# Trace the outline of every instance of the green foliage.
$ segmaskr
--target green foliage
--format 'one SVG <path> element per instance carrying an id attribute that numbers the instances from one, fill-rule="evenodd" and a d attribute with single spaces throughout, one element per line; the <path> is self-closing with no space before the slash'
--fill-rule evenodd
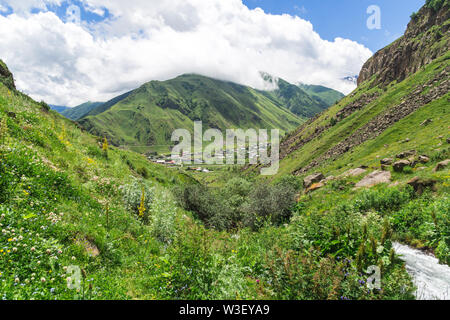
<path id="1" fill-rule="evenodd" d="M 154 199 L 154 188 L 148 185 L 142 181 L 135 180 L 130 184 L 124 185 L 119 188 L 122 194 L 122 197 L 125 209 L 146 221 L 148 221 L 148 210 L 151 206 Z"/>
<path id="2" fill-rule="evenodd" d="M 178 201 L 184 209 L 195 213 L 199 219 L 205 222 L 207 226 L 215 228 L 219 230 L 228 230 L 243 227 L 248 227 L 256 230 L 262 227 L 266 221 L 270 221 L 273 225 L 279 225 L 289 222 L 295 201 L 296 187 L 299 181 L 291 179 L 285 179 L 274 185 L 264 183 L 252 184 L 245 180 L 240 178 L 233 178 L 220 190 L 212 190 L 200 185 L 196 185 L 186 186 L 180 189 L 175 190 Z"/>
<path id="3" fill-rule="evenodd" d="M 137 173 L 145 179 L 148 179 L 149 177 L 149 173 L 146 167 L 140 167 L 139 169 L 138 167 Z"/>
<path id="4" fill-rule="evenodd" d="M 47 112 L 51 110 L 50 106 L 44 101 L 42 101 L 39 103 L 42 108 L 42 110 L 46 111 Z"/>
<path id="5" fill-rule="evenodd" d="M 426 0 L 426 4 L 425 5 L 426 7 L 435 10 L 433 11 L 437 11 L 439 10 L 444 6 L 448 6 L 449 3 L 448 0 Z"/>

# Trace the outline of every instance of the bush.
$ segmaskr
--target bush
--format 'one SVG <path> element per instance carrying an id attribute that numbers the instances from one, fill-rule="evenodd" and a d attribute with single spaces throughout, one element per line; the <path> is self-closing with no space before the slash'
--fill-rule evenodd
<path id="1" fill-rule="evenodd" d="M 437 11 L 441 9 L 444 5 L 448 6 L 448 0 L 427 0 L 425 5 L 426 7 L 435 10 L 433 11 Z"/>
<path id="2" fill-rule="evenodd" d="M 120 187 L 125 208 L 130 212 L 136 215 L 141 217 L 146 223 L 148 220 L 148 212 L 151 207 L 154 200 L 154 188 L 149 186 L 146 184 L 137 180 L 136 179 L 133 183 L 126 185 Z M 145 196 L 142 204 L 142 203 L 143 196 L 142 198 L 143 192 Z M 143 207 L 144 211 L 140 211 L 142 208 L 143 203 Z M 142 212 L 144 213 L 142 217 Z"/>
<path id="3" fill-rule="evenodd" d="M 277 226 L 290 221 L 292 213 L 292 209 L 295 204 L 295 197 L 297 190 L 298 180 L 287 179 L 280 181 L 277 185 L 272 185 L 262 182 L 255 185 L 251 191 L 252 184 L 243 179 L 237 178 L 229 181 L 223 189 L 214 192 L 206 187 L 198 185 L 192 185 L 176 189 L 175 194 L 179 203 L 184 209 L 192 212 L 209 227 L 215 228 L 219 230 L 228 230 L 243 227 L 248 227 L 256 230 L 263 226 L 265 221 L 269 221 Z"/>
<path id="4" fill-rule="evenodd" d="M 148 168 L 143 167 L 139 167 L 141 168 L 138 168 L 137 173 L 143 177 L 144 179 L 148 179 L 149 175 L 149 173 L 147 169 Z"/>
<path id="5" fill-rule="evenodd" d="M 173 241 L 175 234 L 175 225 L 176 209 L 174 201 L 171 199 L 170 195 L 165 192 L 160 191 L 157 195 L 152 203 L 151 208 L 151 213 L 150 222 L 153 234 L 155 238 L 164 243 L 169 244 Z"/>
<path id="6" fill-rule="evenodd" d="M 46 112 L 50 111 L 50 107 L 46 102 L 42 101 L 38 104 L 41 106 L 42 110 L 46 111 Z"/>

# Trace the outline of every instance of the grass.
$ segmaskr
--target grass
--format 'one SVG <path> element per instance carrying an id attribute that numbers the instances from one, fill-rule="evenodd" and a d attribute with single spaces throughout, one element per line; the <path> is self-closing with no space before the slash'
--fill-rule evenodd
<path id="1" fill-rule="evenodd" d="M 314 215 L 306 215 L 300 205 L 293 212 L 296 217 L 291 225 L 276 227 L 267 222 L 256 233 L 246 228 L 227 233 L 205 228 L 202 223 L 194 218 L 195 213 L 185 212 L 173 200 L 171 187 L 196 183 L 191 176 L 177 170 L 151 164 L 141 155 L 112 147 L 102 151 L 102 140 L 79 130 L 74 124 L 55 113 L 46 111 L 38 104 L 17 92 L 12 92 L 0 84 L 1 154 L 0 245 L 0 291 L 3 299 L 376 299 L 411 298 L 412 285 L 400 261 L 389 258 L 388 245 L 379 259 L 390 259 L 383 281 L 386 289 L 379 291 L 368 291 L 364 284 L 368 277 L 356 269 L 356 245 L 349 249 L 344 241 L 331 239 L 327 236 L 310 238 L 308 231 L 322 225 Z M 72 266 L 80 267 L 81 283 L 79 290 L 68 289 L 67 283 Z M 216 189 L 238 173 L 222 168 L 217 174 Z M 341 213 L 337 212 L 324 222 L 329 229 Z M 381 237 L 379 229 L 374 223 L 373 236 Z M 348 218 L 341 226 L 345 229 L 351 222 Z M 365 257 L 367 263 L 375 262 L 373 257 Z M 360 224 L 353 232 L 364 232 Z M 148 172 L 147 180 L 137 173 Z M 146 189 L 146 197 L 142 197 L 142 188 Z M 123 190 L 131 190 L 125 198 Z M 301 217 L 310 217 L 300 224 Z"/>

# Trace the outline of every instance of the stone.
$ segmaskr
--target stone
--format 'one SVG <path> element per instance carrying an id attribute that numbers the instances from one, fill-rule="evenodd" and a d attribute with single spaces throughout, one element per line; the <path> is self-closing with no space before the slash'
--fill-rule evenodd
<path id="1" fill-rule="evenodd" d="M 390 183 L 391 181 L 391 173 L 388 171 L 374 171 L 368 175 L 354 186 L 357 188 L 368 187 L 383 183 Z"/>
<path id="2" fill-rule="evenodd" d="M 384 159 L 383 159 L 379 162 L 381 162 L 381 165 L 388 165 L 386 166 L 393 165 L 391 164 L 395 161 L 391 158 L 386 158 Z"/>
<path id="3" fill-rule="evenodd" d="M 325 176 L 321 173 L 316 173 L 309 176 L 304 179 L 304 188 L 307 189 L 314 183 L 318 183 L 325 179 Z"/>
<path id="4" fill-rule="evenodd" d="M 402 160 L 394 163 L 393 167 L 395 172 L 403 172 L 403 169 L 411 164 L 408 160 Z"/>
<path id="5" fill-rule="evenodd" d="M 420 157 L 419 155 L 418 161 L 423 164 L 425 164 L 429 162 L 430 160 L 430 158 L 428 156 L 422 155 Z"/>
<path id="6" fill-rule="evenodd" d="M 421 126 L 425 126 L 429 124 L 433 121 L 432 119 L 428 119 L 426 120 L 419 125 Z"/>
<path id="7" fill-rule="evenodd" d="M 362 168 L 357 168 L 355 169 L 351 169 L 342 174 L 341 177 L 356 177 L 361 175 L 365 173 L 366 173 L 367 170 Z"/>
<path id="8" fill-rule="evenodd" d="M 417 194 L 421 195 L 426 188 L 431 188 L 434 192 L 435 190 L 435 185 L 437 181 L 436 180 L 428 179 L 424 179 L 417 177 L 415 177 L 406 183 L 411 186 L 412 186 Z"/>
<path id="9" fill-rule="evenodd" d="M 405 151 L 397 155 L 396 157 L 400 159 L 404 159 L 415 155 L 416 154 L 416 150 L 411 150 L 409 151 Z"/>
<path id="10" fill-rule="evenodd" d="M 450 159 L 448 159 L 446 160 L 441 162 L 437 164 L 437 166 L 435 167 L 433 171 L 436 172 L 440 171 L 446 168 L 450 163 Z"/>
<path id="11" fill-rule="evenodd" d="M 450 144 L 450 138 L 447 138 L 447 143 Z"/>
<path id="12" fill-rule="evenodd" d="M 324 187 L 324 183 L 320 182 L 319 183 L 315 183 L 310 186 L 306 191 L 307 193 L 312 192 L 321 188 Z"/>

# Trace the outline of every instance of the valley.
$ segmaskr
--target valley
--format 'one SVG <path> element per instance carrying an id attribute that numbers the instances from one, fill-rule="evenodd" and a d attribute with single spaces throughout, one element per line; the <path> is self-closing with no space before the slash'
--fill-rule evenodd
<path id="1" fill-rule="evenodd" d="M 194 74 L 186 74 L 167 81 L 151 81 L 108 102 L 89 102 L 57 113 L 45 102 L 38 102 L 16 89 L 14 79 L 6 64 L 0 61 L 0 298 L 7 300 L 382 300 L 448 299 L 447 291 L 438 289 L 449 284 L 450 246 L 450 6 L 447 0 L 430 0 L 412 17 L 404 36 L 370 58 L 362 68 L 357 88 L 347 96 L 321 86 L 294 84 L 263 73 L 263 78 L 277 88 L 266 91 Z M 202 162 L 185 165 L 168 156 L 175 145 L 171 140 L 173 131 L 181 128 L 194 136 L 195 121 L 202 121 L 201 135 L 208 129 L 279 129 L 281 134 L 279 170 L 273 176 L 260 175 L 263 164 L 212 165 Z M 222 146 L 218 157 L 223 160 L 235 151 Z M 249 159 L 256 148 L 244 143 L 243 151 Z M 200 156 L 204 148 L 190 150 L 187 156 Z"/>

